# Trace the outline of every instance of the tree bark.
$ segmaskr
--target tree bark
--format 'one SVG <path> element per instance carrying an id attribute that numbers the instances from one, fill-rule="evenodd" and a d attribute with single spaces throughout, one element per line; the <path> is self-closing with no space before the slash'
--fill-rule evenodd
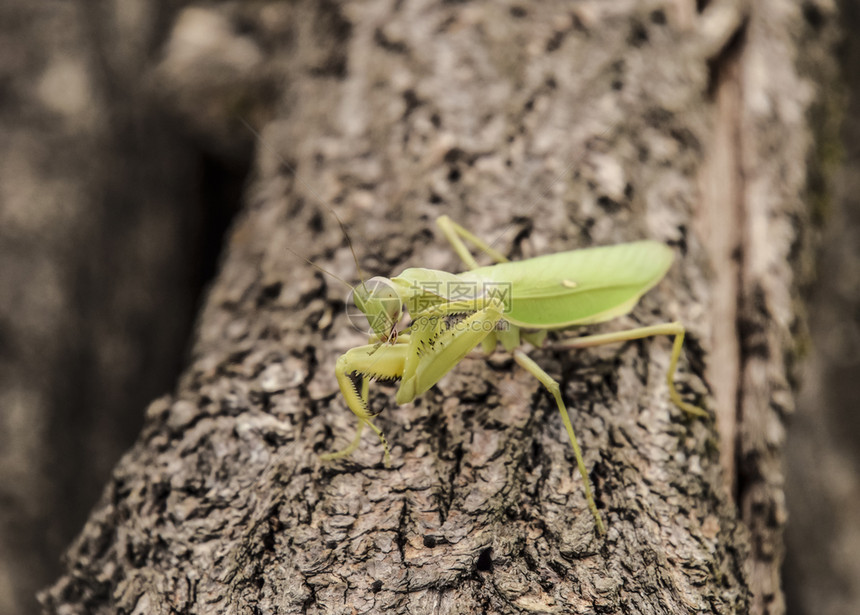
<path id="1" fill-rule="evenodd" d="M 711 2 L 701 14 L 684 2 L 542 3 L 529 4 L 412 2 L 226 4 L 181 13 L 153 76 L 167 99 L 214 142 L 228 145 L 245 118 L 260 129 L 255 178 L 202 314 L 192 359 L 174 395 L 152 403 L 139 441 L 118 465 L 97 509 L 68 553 L 65 575 L 41 597 L 48 612 L 516 613 L 784 612 L 778 574 L 782 550 L 782 422 L 792 403 L 788 369 L 793 352 L 799 267 L 809 258 L 806 158 L 814 135 L 804 113 L 820 103 L 816 87 L 832 76 L 826 55 L 833 17 L 816 4 L 817 20 L 791 3 L 773 0 L 748 7 L 742 2 Z M 380 445 L 368 437 L 349 459 L 323 464 L 320 453 L 345 446 L 356 424 L 339 394 L 332 369 L 339 354 L 366 341 L 350 324 L 343 307 L 346 289 L 302 260 L 350 281 L 357 276 L 350 250 L 330 207 L 345 222 L 366 275 L 393 275 L 409 265 L 457 271 L 461 265 L 433 228 L 433 219 L 445 213 L 516 258 L 644 238 L 668 242 L 679 256 L 664 282 L 645 297 L 632 315 L 600 327 L 601 332 L 680 319 L 689 329 L 680 382 L 685 395 L 709 407 L 718 421 L 690 420 L 669 402 L 664 379 L 671 345 L 660 338 L 575 354 L 538 350 L 531 355 L 562 384 L 609 533 L 597 536 L 560 419 L 545 391 L 505 355 L 468 357 L 416 403 L 397 408 L 391 386 L 373 385 L 372 399 L 393 450 L 393 467 L 382 467 Z M 283 88 L 262 108 L 258 89 L 231 86 L 222 76 L 241 69 Z M 793 63 L 802 41 L 821 54 Z"/>

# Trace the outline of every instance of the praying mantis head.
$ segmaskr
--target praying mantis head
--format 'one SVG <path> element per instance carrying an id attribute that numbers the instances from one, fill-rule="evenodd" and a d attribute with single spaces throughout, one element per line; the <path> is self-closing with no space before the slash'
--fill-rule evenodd
<path id="1" fill-rule="evenodd" d="M 380 277 L 374 277 L 360 284 L 353 289 L 352 300 L 357 308 L 365 315 L 375 336 L 382 340 L 388 341 L 394 333 L 396 326 L 403 314 L 403 303 L 393 284 L 388 278 Z"/>

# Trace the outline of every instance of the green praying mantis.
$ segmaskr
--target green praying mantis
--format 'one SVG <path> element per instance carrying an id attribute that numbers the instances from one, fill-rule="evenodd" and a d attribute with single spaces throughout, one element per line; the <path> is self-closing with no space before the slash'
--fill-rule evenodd
<path id="1" fill-rule="evenodd" d="M 514 361 L 532 375 L 550 392 L 556 403 L 569 438 L 584 485 L 586 501 L 601 536 L 606 529 L 593 497 L 586 467 L 558 382 L 546 373 L 521 347 L 522 341 L 541 347 L 549 330 L 604 322 L 629 313 L 642 296 L 663 278 L 673 261 L 672 249 L 654 240 L 562 252 L 513 262 L 445 215 L 436 223 L 468 270 L 459 274 L 423 268 L 410 268 L 393 278 L 373 278 L 352 289 L 355 306 L 367 317 L 372 332 L 369 344 L 348 350 L 336 361 L 335 372 L 340 391 L 360 424 L 351 443 L 341 450 L 323 455 L 327 461 L 347 456 L 358 448 L 365 425 L 381 439 L 386 467 L 390 464 L 389 445 L 368 406 L 368 385 L 371 380 L 399 380 L 396 404 L 408 404 L 431 388 L 479 344 L 488 355 L 500 344 L 513 355 Z M 610 333 L 577 337 L 552 344 L 555 348 L 578 349 L 662 335 L 675 337 L 666 378 L 670 399 L 686 413 L 707 418 L 705 411 L 682 400 L 675 386 L 674 377 L 686 330 L 679 321 Z M 492 257 L 497 264 L 480 267 L 465 242 Z M 401 331 L 396 330 L 406 308 L 412 323 Z"/>

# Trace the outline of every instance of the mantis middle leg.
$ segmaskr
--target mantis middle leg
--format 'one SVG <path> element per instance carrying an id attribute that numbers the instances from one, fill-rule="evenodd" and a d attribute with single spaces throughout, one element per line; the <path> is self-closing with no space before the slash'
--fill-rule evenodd
<path id="1" fill-rule="evenodd" d="M 478 269 L 479 265 L 461 238 L 467 240 L 483 252 L 487 254 L 498 263 L 509 262 L 509 259 L 493 248 L 484 241 L 453 221 L 447 216 L 444 215 L 437 218 L 436 223 L 456 252 L 468 269 Z"/>
<path id="2" fill-rule="evenodd" d="M 513 351 L 514 359 L 517 363 L 541 382 L 553 396 L 556 402 L 569 438 L 573 448 L 577 466 L 582 477 L 588 507 L 594 518 L 598 531 L 601 535 L 605 534 L 605 527 L 592 495 L 589 478 L 582 454 L 568 413 L 560 393 L 560 385 L 551 377 L 536 363 L 521 350 L 517 349 Z"/>

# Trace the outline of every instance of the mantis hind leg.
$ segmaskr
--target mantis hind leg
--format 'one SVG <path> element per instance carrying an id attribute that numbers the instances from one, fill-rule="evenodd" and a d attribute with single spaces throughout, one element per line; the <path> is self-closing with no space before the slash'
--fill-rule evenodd
<path id="1" fill-rule="evenodd" d="M 476 247 L 482 252 L 486 253 L 498 263 L 508 262 L 509 259 L 497 251 L 484 241 L 453 221 L 447 216 L 443 215 L 436 219 L 437 225 L 460 258 L 469 269 L 478 269 L 479 265 L 463 241 L 464 239 Z"/>
<path id="2" fill-rule="evenodd" d="M 674 378 L 685 335 L 685 329 L 681 323 L 677 321 L 663 324 L 637 328 L 614 333 L 602 334 L 574 338 L 551 344 L 551 347 L 563 349 L 578 349 L 628 341 L 661 335 L 669 335 L 674 337 L 673 347 L 666 378 L 670 397 L 674 404 L 689 414 L 701 417 L 710 416 L 703 410 L 682 400 L 676 388 Z"/>
<path id="3" fill-rule="evenodd" d="M 587 471 L 567 409 L 562 399 L 559 384 L 545 372 L 542 368 L 523 352 L 516 349 L 513 353 L 514 359 L 517 363 L 541 382 L 554 397 L 573 448 L 577 466 L 582 477 L 588 507 L 594 518 L 597 529 L 601 535 L 605 534 L 605 527 L 592 495 L 590 483 Z"/>

